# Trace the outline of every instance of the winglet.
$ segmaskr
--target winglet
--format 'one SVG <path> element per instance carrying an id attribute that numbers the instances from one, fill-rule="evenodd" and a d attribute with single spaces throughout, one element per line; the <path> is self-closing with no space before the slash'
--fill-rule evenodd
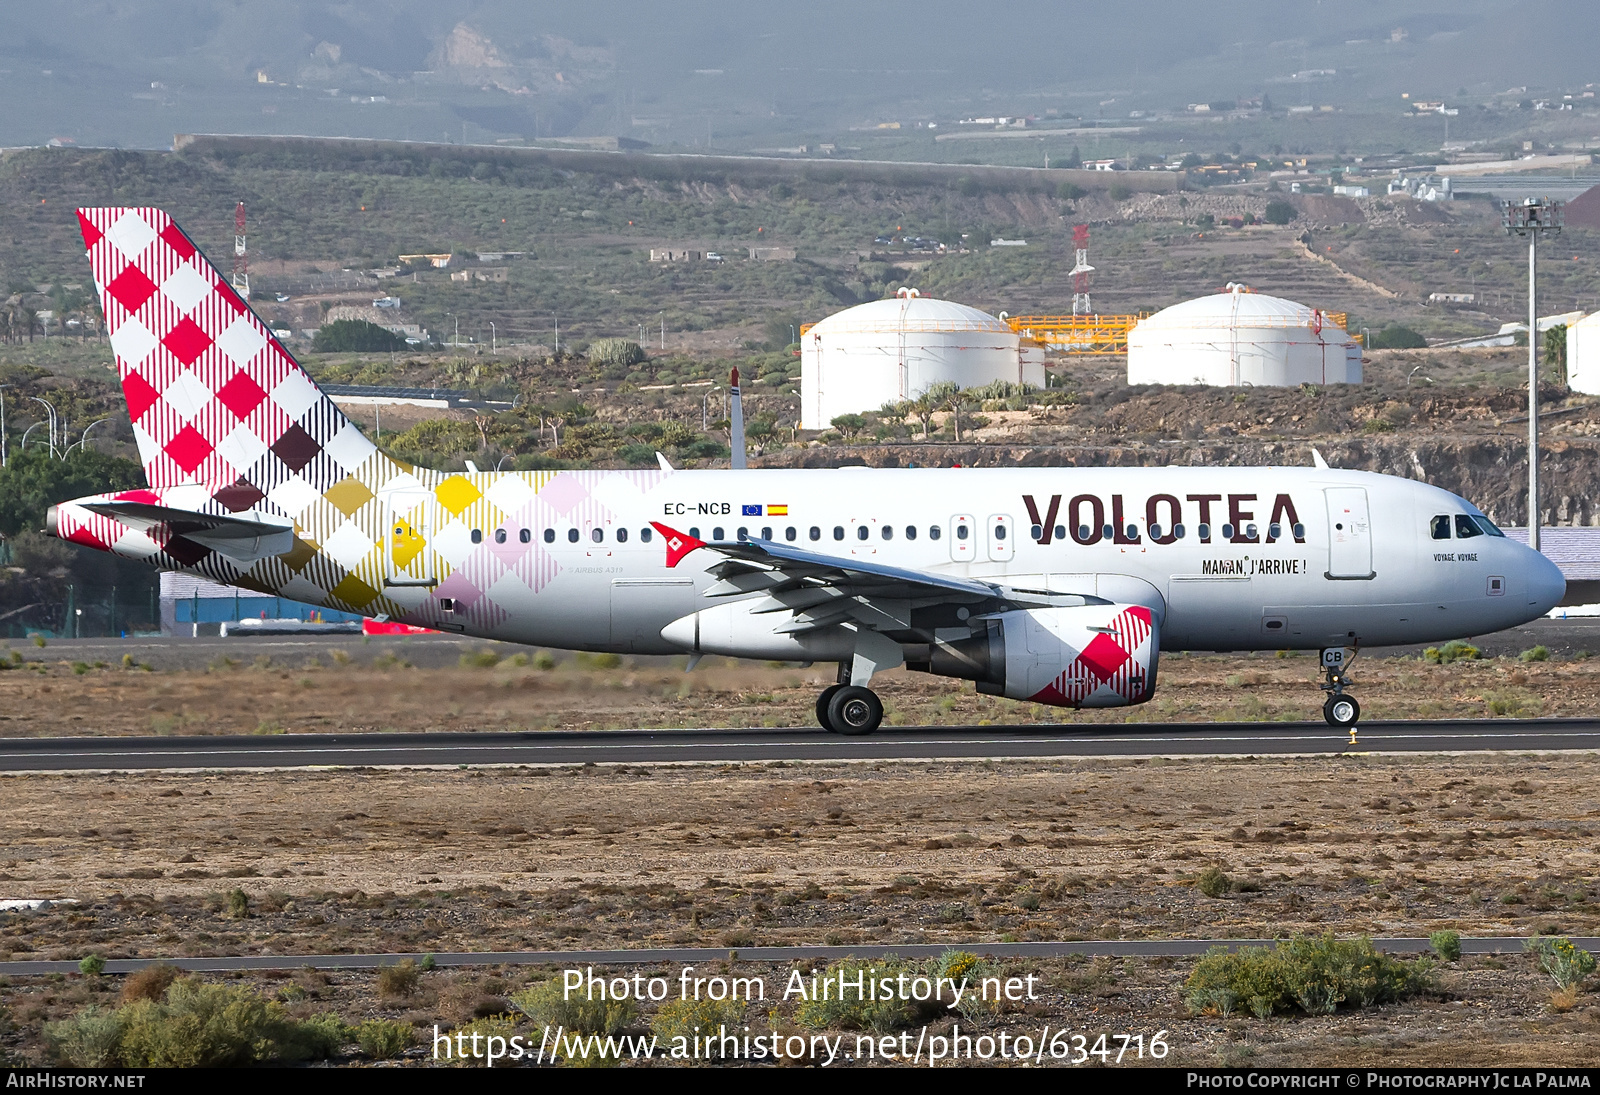
<path id="1" fill-rule="evenodd" d="M 1329 466 L 1325 459 L 1317 448 L 1313 447 L 1311 450 L 1315 467 L 1321 469 L 1328 469 Z"/>
<path id="2" fill-rule="evenodd" d="M 655 454 L 662 471 L 669 472 L 677 470 L 671 464 L 667 457 L 662 452 L 658 451 Z"/>
<path id="3" fill-rule="evenodd" d="M 693 551 L 706 546 L 705 542 L 657 522 L 651 522 L 652 526 L 664 537 L 667 550 L 667 568 L 675 568 L 682 559 Z"/>

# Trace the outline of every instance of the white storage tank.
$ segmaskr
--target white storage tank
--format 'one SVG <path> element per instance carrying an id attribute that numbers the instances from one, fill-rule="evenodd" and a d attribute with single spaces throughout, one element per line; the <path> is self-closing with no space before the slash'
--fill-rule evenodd
<path id="1" fill-rule="evenodd" d="M 915 289 L 901 289 L 896 298 L 865 303 L 833 315 L 809 328 L 801 337 L 802 379 L 802 429 L 825 429 L 838 415 L 878 410 L 884 403 L 913 399 L 940 382 L 952 381 L 964 388 L 979 387 L 998 380 L 1044 387 L 1045 372 L 1041 353 L 1023 354 L 1018 335 L 1003 321 L 987 313 L 957 303 L 920 296 Z"/>
<path id="2" fill-rule="evenodd" d="M 1128 334 L 1128 383 L 1135 384 L 1238 386 L 1295 386 L 1305 383 L 1360 383 L 1362 379 L 1361 346 L 1323 312 L 1292 301 L 1249 291 L 1245 286 L 1231 285 L 1228 291 L 1176 304 L 1138 322 Z"/>
<path id="3" fill-rule="evenodd" d="M 1568 324 L 1566 334 L 1567 370 L 1567 384 L 1572 391 L 1590 394 L 1600 394 L 1600 312 L 1596 312 Z"/>

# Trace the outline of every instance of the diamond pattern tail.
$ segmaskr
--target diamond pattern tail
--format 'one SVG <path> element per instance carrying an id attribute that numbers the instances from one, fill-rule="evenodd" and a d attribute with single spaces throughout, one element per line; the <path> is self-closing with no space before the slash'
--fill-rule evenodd
<path id="1" fill-rule="evenodd" d="M 159 208 L 82 208 L 77 212 L 148 482 L 156 489 L 196 483 L 271 496 L 292 479 L 321 495 L 374 456 L 377 451 L 320 390 L 176 223 Z"/>

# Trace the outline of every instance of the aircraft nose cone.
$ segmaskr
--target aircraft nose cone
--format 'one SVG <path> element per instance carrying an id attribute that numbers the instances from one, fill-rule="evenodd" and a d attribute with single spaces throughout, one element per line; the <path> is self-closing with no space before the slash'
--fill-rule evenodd
<path id="1" fill-rule="evenodd" d="M 1535 557 L 1528 573 L 1528 598 L 1530 607 L 1537 608 L 1541 615 L 1560 604 L 1566 593 L 1566 581 L 1558 567 L 1542 554 L 1534 553 Z"/>
<path id="2" fill-rule="evenodd" d="M 697 617 L 692 614 L 673 621 L 661 630 L 661 635 L 665 640 L 685 650 L 694 651 L 698 650 L 698 634 Z"/>

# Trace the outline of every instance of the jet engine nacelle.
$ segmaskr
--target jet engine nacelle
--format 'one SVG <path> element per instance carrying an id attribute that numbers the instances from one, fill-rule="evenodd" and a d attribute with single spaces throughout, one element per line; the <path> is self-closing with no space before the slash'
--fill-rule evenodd
<path id="1" fill-rule="evenodd" d="M 956 638 L 907 648 L 907 668 L 976 681 L 977 691 L 1064 707 L 1113 707 L 1143 703 L 1154 693 L 1159 653 L 1159 623 L 1149 607 L 1141 605 L 1105 604 L 1010 611 L 988 619 L 969 638 Z"/>

